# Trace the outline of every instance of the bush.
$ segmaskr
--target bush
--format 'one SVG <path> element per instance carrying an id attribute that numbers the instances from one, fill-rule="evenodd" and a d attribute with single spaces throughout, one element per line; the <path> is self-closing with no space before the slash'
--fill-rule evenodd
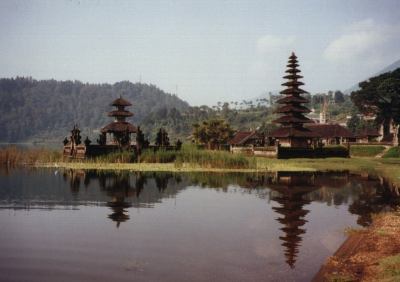
<path id="1" fill-rule="evenodd" d="M 393 147 L 389 149 L 383 156 L 383 158 L 399 158 L 400 156 L 400 147 Z"/>
<path id="2" fill-rule="evenodd" d="M 350 148 L 350 152 L 351 156 L 366 157 L 374 157 L 380 153 L 385 149 L 385 147 L 381 145 L 351 145 Z"/>

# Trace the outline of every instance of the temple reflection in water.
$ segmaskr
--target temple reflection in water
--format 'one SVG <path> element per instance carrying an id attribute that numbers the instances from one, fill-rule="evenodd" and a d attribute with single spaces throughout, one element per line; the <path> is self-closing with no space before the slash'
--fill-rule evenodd
<path id="1" fill-rule="evenodd" d="M 169 173 L 151 174 L 136 173 L 134 174 L 126 172 L 114 173 L 105 172 L 69 170 L 64 173 L 64 179 L 69 181 L 70 188 L 72 194 L 78 193 L 83 181 L 86 190 L 92 182 L 99 187 L 102 194 L 108 196 L 105 205 L 111 209 L 112 213 L 107 216 L 115 222 L 117 227 L 122 223 L 128 221 L 130 218 L 128 209 L 132 207 L 151 207 L 156 203 L 160 203 L 162 198 L 174 197 L 178 191 L 185 187 L 180 185 L 181 179 L 179 175 L 173 175 Z M 172 183 L 169 185 L 170 179 Z M 146 184 L 146 189 L 143 188 Z M 165 190 L 169 187 L 168 191 Z"/>
<path id="2" fill-rule="evenodd" d="M 282 246 L 285 248 L 284 252 L 287 264 L 292 268 L 294 268 L 297 256 L 302 239 L 302 235 L 307 231 L 302 226 L 306 223 L 305 216 L 310 212 L 303 207 L 312 201 L 303 196 L 307 194 L 319 188 L 319 187 L 315 185 L 315 179 L 314 175 L 304 174 L 297 174 L 277 173 L 275 181 L 268 186 L 271 189 L 278 192 L 278 195 L 272 197 L 273 200 L 280 204 L 276 207 L 272 207 L 273 210 L 281 216 L 276 219 L 284 226 L 280 229 L 284 232 L 284 235 L 279 237 L 282 242 Z"/>

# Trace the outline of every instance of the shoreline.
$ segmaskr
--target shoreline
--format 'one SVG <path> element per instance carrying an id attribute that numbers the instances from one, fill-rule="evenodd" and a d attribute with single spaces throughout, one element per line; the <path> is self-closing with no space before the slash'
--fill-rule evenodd
<path id="1" fill-rule="evenodd" d="M 398 235 L 400 232 L 400 211 L 395 211 L 376 215 L 372 225 L 365 229 L 353 230 L 347 239 L 339 248 L 321 267 L 319 271 L 313 278 L 312 282 L 335 281 L 400 281 L 400 238 Z"/>
<path id="2" fill-rule="evenodd" d="M 333 171 L 348 171 L 356 173 L 366 173 L 381 176 L 387 179 L 394 185 L 400 188 L 400 159 L 395 158 L 391 159 L 363 158 L 347 158 L 307 159 L 290 159 L 289 160 L 260 158 L 255 158 L 257 163 L 256 168 L 226 168 L 207 166 L 202 166 L 190 163 L 177 164 L 175 163 L 119 163 L 78 162 L 64 162 L 38 163 L 31 165 L 40 168 L 59 168 L 83 170 L 85 169 L 92 170 L 123 170 L 136 171 L 185 172 L 226 172 L 251 173 L 274 172 L 285 171 L 292 172 Z"/>

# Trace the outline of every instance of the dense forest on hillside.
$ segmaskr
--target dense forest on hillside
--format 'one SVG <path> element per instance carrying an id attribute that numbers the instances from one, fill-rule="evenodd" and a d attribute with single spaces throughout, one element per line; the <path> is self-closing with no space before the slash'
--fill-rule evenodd
<path id="1" fill-rule="evenodd" d="M 135 114 L 132 120 L 135 124 L 139 124 L 151 113 L 174 109 L 178 111 L 184 111 L 189 108 L 188 104 L 174 95 L 168 94 L 152 85 L 124 81 L 113 84 L 90 84 L 77 81 L 36 80 L 29 78 L 17 78 L 13 79 L 0 79 L 0 108 L 1 112 L 0 123 L 0 142 L 10 142 L 32 140 L 38 140 L 59 139 L 66 135 L 76 122 L 83 130 L 84 135 L 93 136 L 97 130 L 111 121 L 106 112 L 111 110 L 110 102 L 121 95 L 134 105 L 129 109 Z"/>
<path id="2" fill-rule="evenodd" d="M 100 128 L 112 120 L 106 113 L 112 109 L 109 103 L 121 95 L 134 105 L 128 109 L 135 114 L 131 120 L 135 125 L 139 125 L 149 140 L 153 142 L 159 127 L 166 128 L 172 142 L 179 138 L 184 142 L 191 133 L 193 124 L 209 119 L 224 119 L 236 130 L 252 130 L 259 129 L 266 133 L 276 126 L 270 122 L 277 117 L 274 113 L 276 105 L 272 103 L 266 103 L 266 98 L 261 101 L 221 102 L 214 106 L 191 106 L 186 102 L 173 95 L 164 92 L 153 85 L 125 81 L 112 84 L 92 84 L 75 81 L 37 80 L 18 77 L 14 79 L 0 79 L 0 142 L 43 141 L 52 141 L 61 142 L 76 122 L 81 129 L 84 137 L 89 136 L 92 140 L 96 140 Z M 333 120 L 345 120 L 347 115 L 351 114 L 354 109 L 349 96 L 338 91 L 325 94 L 316 94 L 309 97 L 310 102 L 307 106 L 314 110 L 317 117 L 324 101 L 329 101 L 329 117 Z"/>

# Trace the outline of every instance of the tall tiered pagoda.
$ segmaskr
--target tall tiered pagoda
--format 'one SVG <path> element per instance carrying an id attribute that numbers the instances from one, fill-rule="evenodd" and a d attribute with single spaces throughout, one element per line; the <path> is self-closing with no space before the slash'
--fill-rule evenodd
<path id="1" fill-rule="evenodd" d="M 289 58 L 286 71 L 287 75 L 282 78 L 289 80 L 281 85 L 287 88 L 280 92 L 285 96 L 276 102 L 280 105 L 276 112 L 282 116 L 272 122 L 280 123 L 281 127 L 271 133 L 271 137 L 272 137 L 278 140 L 281 146 L 290 147 L 309 147 L 312 145 L 313 141 L 318 135 L 309 129 L 302 126 L 306 123 L 313 123 L 312 119 L 303 116 L 311 111 L 302 104 L 310 102 L 300 94 L 309 93 L 299 87 L 305 84 L 298 79 L 304 78 L 300 74 L 299 66 L 296 55 L 293 52 Z"/>
<path id="2" fill-rule="evenodd" d="M 114 100 L 110 105 L 116 107 L 116 109 L 108 113 L 108 116 L 114 117 L 114 121 L 109 124 L 100 130 L 103 135 L 103 139 L 106 143 L 107 138 L 106 134 L 111 134 L 112 138 L 109 144 L 113 144 L 121 146 L 129 146 L 131 139 L 131 134 L 137 132 L 137 128 L 125 119 L 134 115 L 132 113 L 124 108 L 132 105 L 131 103 L 121 97 L 117 98 L 119 99 Z"/>

